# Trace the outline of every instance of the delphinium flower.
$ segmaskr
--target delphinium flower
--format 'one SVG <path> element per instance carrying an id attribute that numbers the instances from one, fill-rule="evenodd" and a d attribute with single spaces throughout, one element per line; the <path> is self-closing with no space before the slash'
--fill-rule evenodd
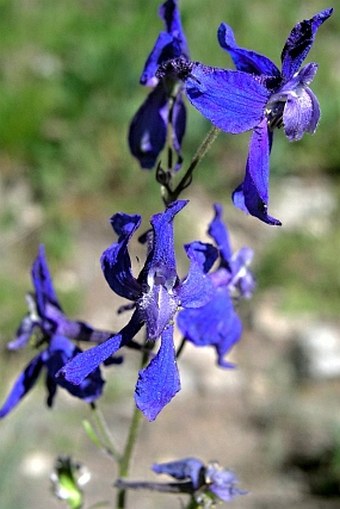
<path id="1" fill-rule="evenodd" d="M 222 207 L 218 204 L 214 204 L 215 216 L 209 226 L 208 233 L 215 242 L 219 255 L 217 268 L 209 273 L 209 277 L 214 287 L 214 293 L 208 303 L 198 309 L 183 309 L 178 315 L 177 324 L 185 339 L 197 346 L 212 346 L 216 349 L 218 365 L 225 368 L 234 367 L 231 363 L 225 360 L 225 356 L 240 338 L 242 331 L 242 323 L 234 308 L 233 300 L 241 298 L 251 298 L 255 285 L 254 277 L 249 268 L 254 253 L 250 248 L 244 247 L 233 254 L 231 249 L 228 231 L 222 219 Z"/>
<path id="2" fill-rule="evenodd" d="M 47 406 L 52 407 L 58 386 L 64 388 L 71 394 L 89 403 L 94 402 L 102 393 L 104 383 L 99 368 L 95 369 L 78 387 L 64 380 L 56 378 L 56 374 L 64 364 L 82 351 L 66 336 L 76 337 L 88 340 L 91 335 L 99 336 L 90 326 L 82 322 L 73 322 L 64 315 L 56 294 L 45 257 L 45 252 L 42 245 L 32 267 L 32 277 L 35 293 L 27 295 L 29 312 L 23 319 L 17 331 L 15 339 L 8 344 L 9 349 L 16 350 L 25 347 L 31 339 L 35 342 L 35 348 L 45 346 L 29 363 L 24 369 L 15 382 L 13 387 L 4 404 L 0 409 L 0 418 L 5 417 L 35 385 L 44 369 L 46 370 Z M 107 337 L 108 333 L 104 333 L 102 338 Z"/>
<path id="3" fill-rule="evenodd" d="M 156 71 L 160 64 L 170 59 L 176 58 L 181 56 L 188 60 L 189 54 L 186 39 L 182 27 L 177 0 L 168 0 L 160 6 L 159 14 L 165 25 L 165 30 L 160 33 L 152 50 L 146 61 L 145 66 L 140 78 L 140 83 L 153 89 L 135 115 L 130 126 L 128 139 L 131 152 L 138 160 L 142 168 L 154 168 L 158 157 L 165 145 L 169 128 L 170 141 L 172 148 L 178 156 L 178 164 L 175 164 L 175 168 L 180 166 L 181 156 L 181 144 L 185 132 L 186 120 L 186 112 L 182 95 L 182 83 L 177 79 L 168 78 L 160 79 L 156 77 Z"/>
<path id="4" fill-rule="evenodd" d="M 309 87 L 318 69 L 317 63 L 310 63 L 300 68 L 312 47 L 318 28 L 331 16 L 333 9 L 329 8 L 318 13 L 310 19 L 301 21 L 292 29 L 281 54 L 282 71 L 270 59 L 254 51 L 238 47 L 232 29 L 223 22 L 218 31 L 218 39 L 221 46 L 228 51 L 237 69 L 236 71 L 209 67 L 197 62 L 188 63 L 180 59 L 164 63 L 158 71 L 158 76 L 175 75 L 180 76 L 185 82 L 186 94 L 193 105 L 218 128 L 229 133 L 236 134 L 252 129 L 253 133 L 251 137 L 244 181 L 233 193 L 233 201 L 237 207 L 269 224 L 280 225 L 280 221 L 268 214 L 269 158 L 271 150 L 274 129 L 282 127 L 288 139 L 294 141 L 301 139 L 305 132 L 314 133 L 320 117 L 319 102 Z"/>
<path id="5" fill-rule="evenodd" d="M 200 460 L 195 458 L 187 458 L 185 459 L 166 463 L 154 464 L 152 470 L 158 474 L 166 474 L 180 481 L 188 481 L 191 485 L 194 498 L 198 503 L 203 502 L 206 496 L 214 501 L 222 500 L 227 502 L 233 500 L 236 496 L 246 494 L 247 492 L 237 487 L 238 481 L 237 477 L 232 471 L 223 469 L 217 462 L 211 462 L 206 465 Z"/>
<path id="6" fill-rule="evenodd" d="M 247 492 L 237 487 L 238 480 L 235 474 L 231 471 L 223 468 L 216 462 L 209 462 L 207 465 L 197 458 L 190 457 L 185 459 L 164 463 L 154 464 L 152 470 L 158 474 L 164 474 L 169 476 L 176 480 L 176 482 L 162 483 L 131 481 L 120 479 L 115 483 L 117 487 L 128 489 L 144 489 L 168 493 L 178 493 L 189 494 L 195 503 L 192 507 L 210 508 L 217 502 L 223 501 L 227 502 L 232 501 L 236 496 L 248 494 Z"/>
<path id="7" fill-rule="evenodd" d="M 173 222 L 175 215 L 188 203 L 182 200 L 172 203 L 164 212 L 154 215 L 151 220 L 152 229 L 148 236 L 149 251 L 144 266 L 136 279 L 132 274 L 128 243 L 141 222 L 141 216 L 118 213 L 111 217 L 111 223 L 114 231 L 118 236 L 118 242 L 111 245 L 102 255 L 101 263 L 105 278 L 114 292 L 132 302 L 130 308 L 134 310 L 129 322 L 120 332 L 101 344 L 77 356 L 62 369 L 60 374 L 70 382 L 78 384 L 104 361 L 122 347 L 129 345 L 141 328 L 145 325 L 146 344 L 151 346 L 160 338 L 160 347 L 156 354 L 151 353 L 151 360 L 147 366 L 139 372 L 135 394 L 136 405 L 149 420 L 154 420 L 162 409 L 180 389 L 180 382 L 173 338 L 173 320 L 180 305 L 183 309 L 200 307 L 210 299 L 214 288 L 205 271 L 205 266 L 210 258 L 216 259 L 215 247 L 207 245 L 198 251 L 190 244 L 186 246 L 186 252 L 190 262 L 189 274 L 181 281 L 177 275 L 174 245 Z"/>

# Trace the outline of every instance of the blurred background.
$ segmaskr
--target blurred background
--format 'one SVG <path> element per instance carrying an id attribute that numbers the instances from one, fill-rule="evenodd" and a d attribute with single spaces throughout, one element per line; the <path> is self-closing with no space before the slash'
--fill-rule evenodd
<path id="1" fill-rule="evenodd" d="M 232 208 L 230 194 L 243 178 L 249 133 L 236 137 L 221 134 L 199 168 L 185 196 L 191 202 L 175 225 L 181 274 L 186 270 L 181 244 L 204 237 L 214 201 L 222 202 L 235 249 L 247 244 L 256 251 L 254 269 L 259 286 L 253 301 L 243 303 L 239 311 L 245 324 L 244 337 L 231 356 L 239 368 L 228 373 L 216 367 L 213 351 L 186 349 L 180 364 L 183 390 L 152 425 L 144 422 L 131 477 L 155 479 L 149 469 L 152 463 L 193 455 L 206 461 L 216 459 L 237 472 L 242 486 L 252 493 L 233 503 L 234 508 L 339 508 L 340 492 L 340 262 L 339 198 L 340 194 L 340 92 L 339 13 L 335 11 L 332 18 L 321 27 L 307 61 L 319 62 L 319 70 L 312 87 L 321 104 L 322 116 L 317 133 L 291 145 L 279 130 L 276 134 L 271 160 L 271 190 L 270 213 L 283 221 L 283 228 L 272 228 Z M 159 0 L 0 0 L 0 342 L 1 402 L 5 398 L 14 380 L 32 356 L 32 352 L 10 353 L 5 349 L 26 309 L 24 294 L 31 289 L 30 268 L 40 243 L 44 243 L 60 301 L 68 314 L 103 328 L 118 329 L 125 317 L 116 318 L 115 311 L 120 302 L 109 290 L 100 271 L 99 256 L 114 239 L 107 219 L 117 211 L 143 214 L 145 221 L 163 207 L 153 171 L 141 171 L 129 153 L 126 140 L 129 122 L 148 92 L 138 84 L 140 72 L 162 26 L 157 14 Z M 57 508 L 63 505 L 50 496 L 49 477 L 56 454 L 69 454 L 87 465 L 92 474 L 86 507 L 99 500 L 113 501 L 114 465 L 88 441 L 80 422 L 90 414 L 83 404 L 59 393 L 53 411 L 45 409 L 43 383 L 0 423 L 0 499 L 3 509 Z M 219 48 L 215 33 L 222 20 L 232 25 L 239 44 L 266 54 L 279 65 L 282 46 L 295 23 L 330 5 L 323 0 L 277 0 L 271 9 L 265 0 L 241 1 L 181 0 L 182 20 L 193 60 L 227 68 L 231 65 L 228 55 Z M 132 357 L 121 367 L 109 368 L 102 406 L 118 444 L 126 433 L 138 360 Z M 187 165 L 210 124 L 189 106 L 188 128 L 183 152 Z M 141 494 L 131 497 L 130 508 L 180 507 L 180 500 Z"/>

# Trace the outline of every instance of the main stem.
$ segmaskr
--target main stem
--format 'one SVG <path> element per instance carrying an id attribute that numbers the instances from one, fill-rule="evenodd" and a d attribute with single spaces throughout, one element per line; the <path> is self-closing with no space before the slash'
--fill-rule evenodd
<path id="1" fill-rule="evenodd" d="M 135 405 L 134 409 L 127 438 L 124 450 L 119 463 L 119 478 L 124 478 L 128 476 L 133 452 L 137 439 L 142 417 L 142 414 Z M 127 493 L 126 489 L 123 488 L 118 490 L 116 509 L 125 509 L 126 505 L 126 497 Z M 141 369 L 145 366 L 149 357 L 149 351 L 144 351 L 141 364 Z"/>
<path id="2" fill-rule="evenodd" d="M 129 432 L 124 451 L 120 464 L 119 469 L 119 477 L 123 478 L 128 476 L 132 455 L 137 439 L 139 429 L 142 415 L 142 413 L 135 407 L 130 426 Z M 117 509 L 125 509 L 126 497 L 127 492 L 126 489 L 119 489 L 117 497 Z"/>
<path id="3" fill-rule="evenodd" d="M 165 200 L 167 205 L 176 200 L 180 194 L 185 188 L 189 186 L 192 180 L 192 176 L 195 169 L 203 158 L 214 142 L 221 130 L 213 125 L 212 127 L 202 142 L 192 160 L 185 174 L 176 187 L 173 191 L 168 191 L 168 195 Z"/>

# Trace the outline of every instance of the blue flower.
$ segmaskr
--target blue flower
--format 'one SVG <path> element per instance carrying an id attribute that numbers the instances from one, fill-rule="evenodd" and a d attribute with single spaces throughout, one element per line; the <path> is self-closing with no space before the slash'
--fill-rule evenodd
<path id="1" fill-rule="evenodd" d="M 177 154 L 180 162 L 181 143 L 185 132 L 186 120 L 186 112 L 182 96 L 182 87 L 177 79 L 157 79 L 156 74 L 159 65 L 168 60 L 182 56 L 188 59 L 189 54 L 186 39 L 182 29 L 177 0 L 168 0 L 159 8 L 159 14 L 165 25 L 166 31 L 162 31 L 159 35 L 153 49 L 148 57 L 140 79 L 142 85 L 154 87 L 153 89 L 135 115 L 130 126 L 128 139 L 131 152 L 139 161 L 142 168 L 150 169 L 154 167 L 158 157 L 165 145 L 168 129 L 170 125 L 171 140 L 172 146 Z"/>
<path id="2" fill-rule="evenodd" d="M 317 63 L 310 63 L 300 68 L 312 47 L 318 28 L 331 16 L 333 9 L 329 8 L 318 13 L 310 19 L 301 21 L 292 30 L 281 53 L 282 70 L 280 71 L 272 61 L 265 56 L 238 46 L 231 28 L 223 22 L 218 31 L 218 39 L 221 46 L 228 51 L 237 69 L 236 71 L 209 67 L 199 63 L 177 61 L 164 63 L 157 75 L 173 74 L 175 68 L 185 82 L 186 94 L 193 105 L 217 127 L 231 134 L 237 134 L 252 129 L 253 133 L 251 137 L 244 181 L 233 193 L 233 201 L 237 207 L 269 224 L 280 225 L 280 221 L 268 215 L 269 158 L 271 150 L 274 128 L 283 126 L 286 135 L 290 141 L 299 140 L 305 132 L 314 133 L 320 117 L 320 109 L 317 99 L 309 87 L 317 71 Z"/>
<path id="3" fill-rule="evenodd" d="M 177 323 L 184 337 L 197 346 L 212 346 L 216 349 L 218 365 L 227 369 L 234 366 L 223 358 L 229 352 L 235 343 L 240 339 L 242 331 L 242 323 L 234 309 L 233 298 L 251 298 L 255 285 L 254 277 L 248 268 L 253 257 L 253 251 L 249 248 L 244 247 L 233 255 L 231 250 L 228 232 L 222 220 L 222 207 L 218 204 L 214 204 L 215 216 L 209 227 L 208 232 L 217 245 L 219 256 L 219 263 L 217 268 L 208 274 L 214 288 L 211 299 L 203 306 L 198 309 L 184 309 L 178 314 Z M 201 243 L 195 243 L 198 250 Z"/>
<path id="4" fill-rule="evenodd" d="M 180 389 L 180 383 L 173 339 L 173 321 L 179 306 L 186 308 L 194 308 L 202 306 L 211 298 L 213 287 L 210 280 L 206 275 L 204 267 L 209 257 L 214 257 L 213 246 L 199 253 L 187 246 L 186 251 L 191 264 L 187 276 L 182 282 L 177 275 L 174 247 L 173 220 L 176 214 L 186 205 L 187 201 L 178 201 L 171 204 L 164 212 L 154 215 L 151 220 L 152 229 L 147 236 L 149 251 L 143 268 L 136 279 L 132 273 L 128 245 L 131 238 L 140 225 L 141 216 L 118 213 L 111 217 L 112 228 L 118 236 L 118 242 L 111 245 L 102 255 L 101 262 L 103 273 L 110 287 L 115 293 L 132 302 L 130 308 L 134 310 L 130 321 L 120 332 L 101 344 L 77 356 L 62 369 L 60 375 L 72 383 L 79 384 L 90 373 L 110 356 L 123 346 L 131 346 L 135 336 L 145 324 L 147 345 L 152 346 L 158 338 L 162 338 L 160 347 L 147 366 L 139 372 L 135 394 L 136 405 L 149 420 L 154 420 L 158 414 Z"/>
<path id="5" fill-rule="evenodd" d="M 221 500 L 227 502 L 233 500 L 236 496 L 246 494 L 247 492 L 237 487 L 238 481 L 237 477 L 232 471 L 221 468 L 217 462 L 212 462 L 205 465 L 201 460 L 194 458 L 187 458 L 167 463 L 154 464 L 152 468 L 155 473 L 160 474 L 166 474 L 181 482 L 176 484 L 177 492 L 181 492 L 181 486 L 184 493 L 190 493 L 198 503 L 203 503 L 205 496 L 212 497 L 214 501 Z M 171 488 L 174 488 L 175 483 L 171 483 Z"/>
<path id="6" fill-rule="evenodd" d="M 296 25 L 292 30 L 286 42 L 281 55 L 282 71 L 278 69 L 274 63 L 265 56 L 238 46 L 231 28 L 225 23 L 221 24 L 218 31 L 218 39 L 222 48 L 228 51 L 237 69 L 258 76 L 270 92 L 264 116 L 254 130 L 251 140 L 244 182 L 233 192 L 233 200 L 236 206 L 270 224 L 281 224 L 277 219 L 270 217 L 267 213 L 268 199 L 269 157 L 272 145 L 273 130 L 282 126 L 289 141 L 295 141 L 300 140 L 305 132 L 314 133 L 317 127 L 320 116 L 320 108 L 317 98 L 309 87 L 317 71 L 318 65 L 314 63 L 310 63 L 301 68 L 303 62 L 312 46 L 318 29 L 332 14 L 332 9 L 327 9 L 318 13 L 309 20 L 304 20 Z"/>
<path id="7" fill-rule="evenodd" d="M 32 276 L 35 293 L 27 296 L 29 314 L 24 317 L 17 331 L 15 339 L 7 345 L 12 351 L 26 346 L 31 338 L 35 336 L 37 341 L 41 345 L 47 343 L 47 347 L 33 358 L 16 380 L 12 389 L 4 404 L 0 409 L 0 418 L 5 417 L 35 385 L 43 369 L 46 369 L 46 387 L 48 392 L 47 405 L 52 406 L 58 386 L 63 387 L 71 394 L 90 404 L 101 395 L 104 383 L 101 377 L 100 370 L 96 370 L 78 386 L 73 385 L 65 380 L 55 378 L 56 374 L 64 365 L 68 361 L 81 352 L 64 334 L 69 332 L 78 337 L 82 335 L 87 339 L 93 330 L 88 325 L 81 322 L 72 322 L 63 313 L 56 295 L 45 257 L 44 249 L 42 245 L 32 268 Z"/>

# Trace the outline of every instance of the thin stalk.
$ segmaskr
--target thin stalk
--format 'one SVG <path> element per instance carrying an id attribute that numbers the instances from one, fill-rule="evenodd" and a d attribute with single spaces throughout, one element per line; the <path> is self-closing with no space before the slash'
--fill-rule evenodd
<path id="1" fill-rule="evenodd" d="M 191 482 L 178 482 L 166 483 L 143 481 L 125 481 L 122 479 L 118 479 L 115 484 L 116 488 L 117 487 L 128 489 L 139 490 L 145 490 L 154 491 L 162 493 L 181 494 L 192 494 L 193 490 L 193 486 Z"/>
<path id="2" fill-rule="evenodd" d="M 169 192 L 167 197 L 165 201 L 167 205 L 171 203 L 177 199 L 181 192 L 189 186 L 192 180 L 192 176 L 195 169 L 203 158 L 214 142 L 220 132 L 220 129 L 214 126 L 210 130 L 207 135 L 202 142 L 192 160 L 185 174 L 176 187 L 173 191 Z"/>
<path id="3" fill-rule="evenodd" d="M 105 451 L 117 461 L 119 461 L 120 456 L 116 449 L 111 435 L 109 430 L 104 416 L 100 409 L 94 404 L 91 404 L 92 414 L 92 418 L 96 428 L 98 431 L 100 441 Z"/>
<path id="4" fill-rule="evenodd" d="M 176 353 L 176 359 L 178 359 L 182 353 L 182 352 L 184 349 L 187 341 L 185 337 L 183 337 L 179 346 Z"/>
<path id="5" fill-rule="evenodd" d="M 125 446 L 123 453 L 119 462 L 119 477 L 124 478 L 128 476 L 133 452 L 137 439 L 140 426 L 142 419 L 142 414 L 135 405 Z M 126 498 L 127 492 L 125 488 L 121 488 L 118 492 L 117 496 L 117 500 L 116 509 L 125 509 L 126 505 Z M 141 369 L 145 366 L 149 357 L 149 351 L 147 350 L 143 353 L 141 365 Z"/>

